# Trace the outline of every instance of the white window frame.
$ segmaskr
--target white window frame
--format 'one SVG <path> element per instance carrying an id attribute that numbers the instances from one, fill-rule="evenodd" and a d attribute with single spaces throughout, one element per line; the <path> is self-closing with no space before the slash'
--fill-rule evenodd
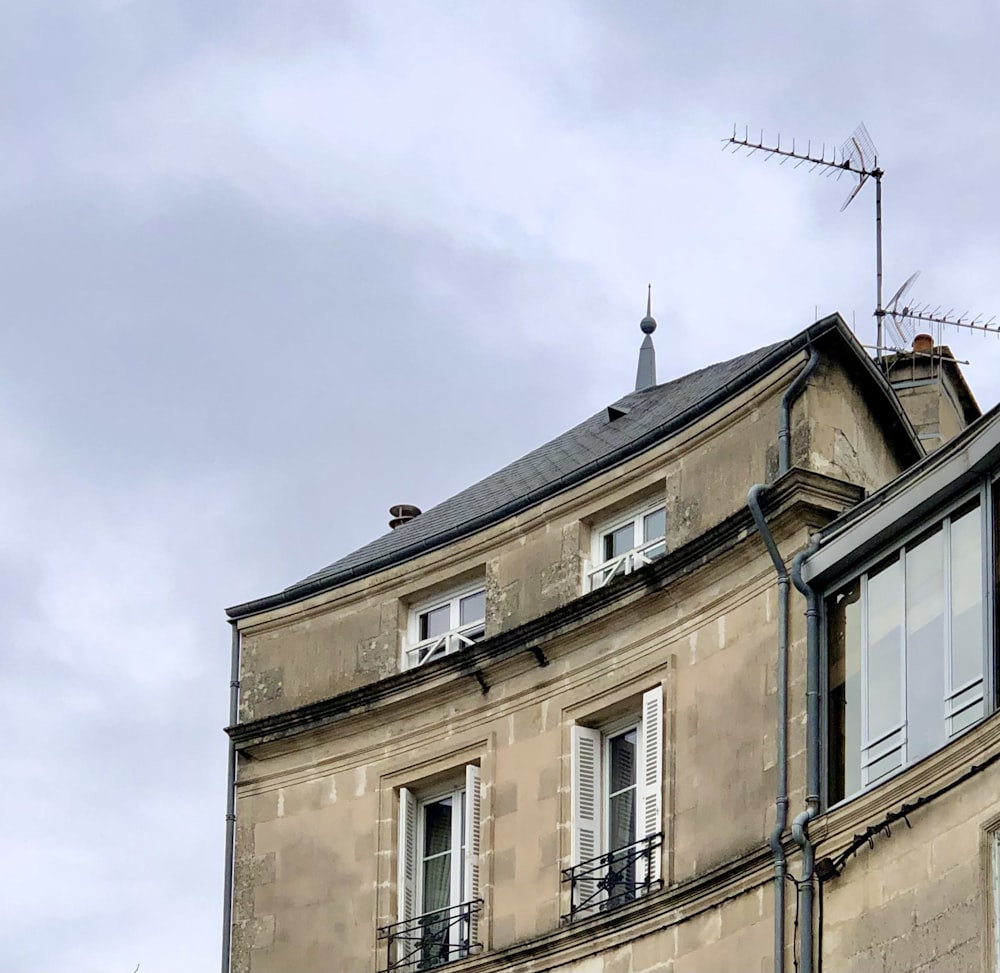
<path id="1" fill-rule="evenodd" d="M 415 668 L 434 660 L 461 650 L 481 640 L 485 633 L 485 585 L 481 580 L 412 605 L 408 613 L 407 634 L 402 654 L 401 669 Z M 420 639 L 420 623 L 423 616 L 447 606 L 451 614 L 449 629 L 442 634 L 425 639 Z M 474 620 L 463 625 L 460 621 L 461 602 L 468 597 L 482 593 L 484 609 L 482 618 Z"/>
<path id="2" fill-rule="evenodd" d="M 645 566 L 666 553 L 666 503 L 662 499 L 629 510 L 614 518 L 600 523 L 593 528 L 591 557 L 585 568 L 586 591 L 591 591 L 603 587 L 615 577 L 629 574 Z M 606 558 L 604 552 L 605 538 L 630 525 L 633 529 L 633 545 L 628 551 L 611 558 Z M 664 535 L 647 541 L 643 539 L 643 527 L 645 518 L 660 511 L 664 512 Z"/>
<path id="3" fill-rule="evenodd" d="M 936 528 L 942 531 L 944 585 L 942 594 L 945 620 L 942 649 L 942 740 L 934 752 L 980 723 L 992 712 L 990 703 L 995 674 L 991 671 L 992 619 L 993 608 L 991 596 L 996 581 L 993 576 L 992 508 L 996 484 L 990 489 L 985 479 L 977 490 L 964 494 L 913 527 L 894 545 L 883 549 L 869 559 L 861 568 L 842 575 L 824 589 L 824 641 L 829 638 L 829 600 L 857 580 L 862 607 L 869 603 L 868 588 L 869 576 L 894 556 L 898 559 L 900 574 L 900 713 L 892 728 L 873 740 L 868 738 L 869 682 L 869 613 L 864 606 L 861 613 L 860 752 L 849 756 L 860 761 L 860 790 L 846 794 L 835 803 L 842 803 L 890 779 L 930 753 L 911 751 L 909 729 L 910 721 L 931 719 L 927 713 L 909 713 L 907 700 L 909 656 L 906 620 L 906 552 L 916 546 Z M 951 559 L 951 525 L 956 515 L 974 501 L 978 502 L 981 531 L 981 592 L 983 669 L 979 676 L 960 686 L 953 686 L 951 607 L 952 578 Z M 868 768 L 895 751 L 900 754 L 899 766 L 872 779 Z M 968 726 L 955 728 L 955 719 L 974 705 L 983 705 L 983 714 Z M 957 699 L 977 687 L 978 694 L 955 705 Z M 823 669 L 824 679 L 829 679 L 829 655 Z M 829 706 L 830 693 L 825 689 L 823 696 Z M 824 725 L 830 726 L 828 712 Z M 824 778 L 829 781 L 828 767 Z"/>
<path id="4" fill-rule="evenodd" d="M 450 800 L 452 810 L 449 852 L 451 856 L 450 873 L 450 895 L 447 905 L 448 909 L 463 903 L 465 843 L 463 839 L 466 826 L 466 792 L 463 786 L 456 789 L 430 794 L 417 800 L 416 854 L 417 869 L 416 894 L 416 909 L 418 916 L 428 911 L 425 907 L 425 891 L 423 880 L 424 849 L 426 845 L 426 813 L 428 806 Z"/>
<path id="5" fill-rule="evenodd" d="M 663 831 L 663 804 L 662 800 L 664 751 L 663 688 L 659 685 L 643 694 L 639 712 L 596 728 L 575 724 L 571 728 L 571 868 L 603 855 L 637 846 Z M 637 731 L 636 793 L 636 834 L 631 844 L 619 849 L 609 848 L 607 820 L 610 800 L 608 751 L 611 740 L 634 727 Z M 662 868 L 662 843 L 650 849 L 649 858 L 637 860 L 636 887 L 659 884 Z M 577 882 L 577 901 L 571 904 L 574 909 L 586 900 L 586 910 L 600 908 L 603 896 L 597 892 L 595 879 Z"/>
<path id="6" fill-rule="evenodd" d="M 468 904 L 474 904 L 481 898 L 480 877 L 482 790 L 481 771 L 478 765 L 470 764 L 465 767 L 464 784 L 456 781 L 449 787 L 417 792 L 405 787 L 399 788 L 399 823 L 397 853 L 397 923 L 414 923 L 411 935 L 415 935 L 424 916 L 423 851 L 425 844 L 425 810 L 428 805 L 450 798 L 452 802 L 452 823 L 449 910 Z M 478 945 L 479 911 L 472 907 L 468 917 L 468 943 L 471 949 Z M 461 923 L 453 916 L 454 923 L 450 930 L 449 944 L 457 953 L 448 960 L 464 958 L 461 952 Z M 415 969 L 418 960 L 414 956 L 412 964 L 400 968 Z M 404 935 L 401 940 L 404 944 L 410 941 Z"/>
<path id="7" fill-rule="evenodd" d="M 642 743 L 642 721 L 638 714 L 633 714 L 629 719 L 610 724 L 601 729 L 601 806 L 602 820 L 601 853 L 610 853 L 620 849 L 611 848 L 610 834 L 611 828 L 610 812 L 611 806 L 611 744 L 613 740 L 634 730 L 636 734 L 636 765 L 634 769 L 635 819 L 635 834 L 627 847 L 635 843 L 642 828 L 639 809 L 640 775 L 639 759 Z"/>

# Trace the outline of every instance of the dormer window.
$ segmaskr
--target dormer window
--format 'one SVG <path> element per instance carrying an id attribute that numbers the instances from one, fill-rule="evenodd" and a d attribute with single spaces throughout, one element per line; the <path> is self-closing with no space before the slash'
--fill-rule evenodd
<path id="1" fill-rule="evenodd" d="M 594 542 L 592 556 L 592 566 L 587 573 L 587 590 L 594 590 L 603 586 L 616 576 L 629 574 L 666 553 L 666 510 L 664 504 L 655 504 L 633 510 L 599 526 L 594 532 Z"/>
<path id="2" fill-rule="evenodd" d="M 407 643 L 403 656 L 403 669 L 413 668 L 460 650 L 481 640 L 485 631 L 485 588 L 479 583 L 418 604 L 410 609 Z"/>

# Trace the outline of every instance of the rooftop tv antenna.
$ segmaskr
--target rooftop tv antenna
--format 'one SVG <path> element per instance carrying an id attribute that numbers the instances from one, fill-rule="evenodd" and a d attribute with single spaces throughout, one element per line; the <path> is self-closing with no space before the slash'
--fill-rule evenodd
<path id="1" fill-rule="evenodd" d="M 942 313 L 940 305 L 932 309 L 929 305 L 907 305 L 903 301 L 919 275 L 919 271 L 908 278 L 891 299 L 888 312 L 883 303 L 881 180 L 884 172 L 878 165 L 877 150 L 863 122 L 840 147 L 828 150 L 824 142 L 817 152 L 809 141 L 804 152 L 798 149 L 793 138 L 790 149 L 781 147 L 780 134 L 773 146 L 765 144 L 762 130 L 758 142 L 751 140 L 747 127 L 741 139 L 735 126 L 732 136 L 723 140 L 723 149 L 731 145 L 733 153 L 745 148 L 750 156 L 758 151 L 765 153 L 765 157 L 778 156 L 783 164 L 790 159 L 796 160 L 795 168 L 807 163 L 812 171 L 824 168 L 826 176 L 849 174 L 857 180 L 841 207 L 842 212 L 854 200 L 869 177 L 875 180 L 876 238 L 876 357 L 880 363 L 885 349 L 885 317 L 889 318 L 906 351 L 915 336 L 916 322 L 947 326 L 1000 334 L 995 316 L 984 322 L 981 316 L 970 317 L 968 311 L 955 318 L 952 309 Z"/>
<path id="2" fill-rule="evenodd" d="M 889 306 L 885 313 L 889 320 L 897 336 L 901 339 L 903 350 L 908 349 L 916 335 L 917 323 L 936 325 L 939 335 L 942 326 L 956 327 L 988 334 L 1000 335 L 1000 324 L 996 324 L 996 315 L 984 321 L 981 314 L 974 317 L 967 311 L 956 317 L 952 308 L 942 313 L 941 306 L 932 308 L 926 304 L 909 304 L 904 300 L 921 272 L 917 271 L 908 278 L 889 302 Z"/>
<path id="3" fill-rule="evenodd" d="M 804 151 L 799 150 L 793 138 L 790 149 L 781 147 L 780 133 L 774 145 L 765 145 L 763 129 L 757 142 L 752 141 L 747 127 L 741 139 L 735 126 L 732 135 L 723 141 L 723 149 L 731 145 L 733 153 L 745 148 L 749 155 L 762 151 L 766 157 L 779 156 L 782 164 L 791 159 L 796 161 L 795 169 L 804 164 L 810 165 L 810 172 L 822 168 L 827 176 L 835 175 L 838 180 L 846 173 L 858 180 L 839 209 L 843 212 L 858 194 L 869 177 L 874 179 L 876 187 L 876 307 L 875 314 L 877 325 L 876 352 L 880 361 L 884 344 L 884 322 L 885 312 L 882 299 L 882 235 L 881 182 L 884 172 L 878 165 L 876 148 L 863 122 L 840 147 L 829 149 L 824 142 L 818 151 L 813 150 L 811 140 Z"/>

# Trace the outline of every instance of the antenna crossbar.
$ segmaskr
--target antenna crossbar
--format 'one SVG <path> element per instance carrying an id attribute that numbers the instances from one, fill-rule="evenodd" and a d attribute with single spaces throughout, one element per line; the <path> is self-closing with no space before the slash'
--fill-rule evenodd
<path id="1" fill-rule="evenodd" d="M 731 145 L 733 153 L 745 148 L 749 156 L 759 151 L 788 159 L 798 160 L 799 165 L 808 164 L 812 167 L 811 171 L 820 167 L 847 172 L 862 178 L 878 174 L 877 164 L 869 168 L 864 163 L 863 153 L 848 153 L 847 148 L 842 148 L 839 153 L 836 149 L 829 153 L 824 142 L 818 154 L 813 153 L 810 140 L 804 153 L 798 150 L 794 138 L 790 149 L 782 148 L 779 134 L 775 145 L 765 145 L 762 131 L 758 142 L 753 142 L 747 133 L 741 139 L 734 127 L 733 135 L 723 140 L 723 149 Z M 855 155 L 862 160 L 860 164 L 855 160 Z"/>
<path id="2" fill-rule="evenodd" d="M 939 313 L 938 309 L 930 311 L 919 308 L 906 308 L 892 314 L 893 318 L 975 330 L 1000 336 L 1000 326 L 994 316 L 984 321 L 981 315 L 971 318 L 967 316 L 968 311 L 956 318 L 951 316 L 951 312 Z"/>
<path id="3" fill-rule="evenodd" d="M 841 212 L 848 207 L 870 176 L 874 179 L 876 186 L 876 307 L 874 313 L 877 331 L 876 344 L 881 349 L 884 344 L 884 323 L 885 311 L 882 298 L 882 249 L 881 182 L 884 172 L 878 167 L 877 150 L 865 126 L 861 123 L 839 149 L 834 149 L 828 154 L 825 142 L 817 154 L 809 141 L 805 152 L 799 151 L 793 138 L 790 149 L 781 147 L 780 134 L 774 145 L 765 144 L 762 129 L 758 142 L 750 139 L 748 125 L 741 139 L 735 124 L 732 136 L 723 140 L 723 149 L 731 146 L 734 153 L 744 149 L 749 156 L 762 151 L 766 159 L 773 155 L 781 157 L 781 164 L 791 159 L 798 160 L 795 168 L 808 163 L 811 172 L 823 167 L 827 175 L 849 173 L 857 178 L 857 182 L 841 206 Z M 877 357 L 881 360 L 881 351 Z"/>
<path id="4" fill-rule="evenodd" d="M 882 221 L 881 184 L 884 171 L 878 167 L 877 150 L 865 126 L 861 123 L 839 149 L 828 150 L 825 142 L 815 151 L 810 140 L 803 152 L 792 139 L 791 146 L 782 147 L 780 135 L 773 144 L 765 143 L 763 129 L 757 141 L 750 138 L 748 126 L 741 138 L 735 125 L 731 136 L 723 140 L 723 149 L 730 148 L 735 153 L 743 149 L 749 156 L 761 151 L 765 157 L 778 156 L 783 164 L 790 159 L 796 161 L 795 168 L 809 164 L 811 171 L 825 168 L 827 175 L 849 173 L 858 179 L 841 208 L 842 212 L 854 200 L 869 177 L 875 181 L 876 305 L 874 313 L 876 320 L 876 357 L 880 362 L 886 349 L 884 329 L 887 320 L 906 345 L 915 335 L 915 323 L 961 328 L 1000 336 L 1000 326 L 994 317 L 984 321 L 981 316 L 970 317 L 968 311 L 955 318 L 952 309 L 943 313 L 940 306 L 932 308 L 928 305 L 904 305 L 904 299 L 919 274 L 914 274 L 900 287 L 886 307 L 883 303 L 882 280 Z"/>

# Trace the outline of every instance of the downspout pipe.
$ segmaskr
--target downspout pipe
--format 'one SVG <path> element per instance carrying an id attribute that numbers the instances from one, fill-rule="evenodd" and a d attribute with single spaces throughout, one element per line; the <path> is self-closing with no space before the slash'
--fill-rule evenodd
<path id="1" fill-rule="evenodd" d="M 748 493 L 747 504 L 776 571 L 778 588 L 778 646 L 776 672 L 777 691 L 776 754 L 777 778 L 775 804 L 775 825 L 768 838 L 774 864 L 774 973 L 784 973 L 785 929 L 785 880 L 787 864 L 782 840 L 788 821 L 787 727 L 788 717 L 788 645 L 789 575 L 762 511 L 761 498 L 767 487 L 763 484 L 755 484 Z M 779 463 L 778 478 L 787 473 L 791 467 L 790 431 L 792 406 L 804 390 L 807 381 L 819 363 L 819 352 L 810 340 L 810 358 L 786 390 L 780 402 L 778 440 Z"/>
<path id="2" fill-rule="evenodd" d="M 786 861 L 782 839 L 788 819 L 787 725 L 788 713 L 788 694 L 787 685 L 788 649 L 789 576 L 761 509 L 760 500 L 766 488 L 763 484 L 755 484 L 749 491 L 747 501 L 755 523 L 773 563 L 777 575 L 778 593 L 778 644 L 776 681 L 777 686 L 776 755 L 777 778 L 775 804 L 775 824 L 767 840 L 773 857 L 774 881 L 774 973 L 784 973 Z"/>
<path id="3" fill-rule="evenodd" d="M 780 404 L 778 440 L 779 458 L 779 477 L 791 468 L 791 409 L 794 402 L 801 394 L 808 379 L 815 370 L 819 362 L 820 356 L 818 350 L 810 341 L 810 356 L 806 364 L 793 381 L 782 397 Z"/>
<path id="4" fill-rule="evenodd" d="M 818 538 L 814 538 L 809 547 L 793 558 L 791 575 L 796 588 L 807 598 L 807 645 L 806 702 L 807 717 L 806 732 L 807 783 L 805 808 L 792 822 L 792 837 L 802 851 L 802 865 L 799 885 L 801 897 L 801 951 L 802 973 L 813 973 L 815 962 L 813 939 L 814 929 L 813 910 L 815 853 L 808 831 L 809 822 L 819 813 L 820 799 L 820 747 L 819 712 L 820 657 L 819 596 L 802 576 L 802 565 L 818 546 Z"/>
<path id="5" fill-rule="evenodd" d="M 234 865 L 235 815 L 235 792 L 237 753 L 234 740 L 230 737 L 228 745 L 228 760 L 225 825 L 225 860 L 221 973 L 230 973 Z M 234 726 L 238 718 L 240 652 L 240 635 L 236 621 L 231 621 L 231 670 L 229 704 L 229 726 Z"/>

